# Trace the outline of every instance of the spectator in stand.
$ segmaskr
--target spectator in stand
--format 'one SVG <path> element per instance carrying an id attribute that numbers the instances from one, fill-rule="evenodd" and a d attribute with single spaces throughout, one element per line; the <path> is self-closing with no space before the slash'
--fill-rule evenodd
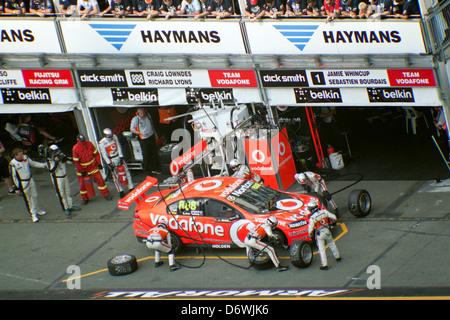
<path id="1" fill-rule="evenodd" d="M 112 0 L 111 5 L 111 12 L 115 17 L 116 18 L 124 17 L 130 13 L 131 11 L 131 5 L 128 0 Z"/>
<path id="2" fill-rule="evenodd" d="M 286 5 L 285 17 L 296 17 L 300 16 L 304 14 L 304 10 L 306 7 L 305 0 L 287 0 Z"/>
<path id="3" fill-rule="evenodd" d="M 233 6 L 232 5 L 231 0 L 211 0 L 209 9 L 208 10 L 210 13 L 218 19 L 221 19 L 226 18 L 234 14 Z"/>
<path id="4" fill-rule="evenodd" d="M 77 0 L 59 0 L 59 13 L 66 15 L 72 15 L 72 14 L 76 13 L 77 4 Z"/>
<path id="5" fill-rule="evenodd" d="M 303 14 L 306 15 L 316 17 L 320 17 L 321 15 L 321 11 L 316 3 L 316 1 L 314 0 L 307 0 L 307 3 L 305 9 L 303 10 Z"/>
<path id="6" fill-rule="evenodd" d="M 324 8 L 327 16 L 326 23 L 331 21 L 339 17 L 340 16 L 340 12 L 341 10 L 339 0 L 325 0 L 324 4 Z"/>
<path id="7" fill-rule="evenodd" d="M 358 4 L 359 0 L 342 0 L 341 11 L 341 15 L 345 17 L 357 18 L 359 13 Z"/>
<path id="8" fill-rule="evenodd" d="M 179 14 L 181 6 L 179 0 L 163 0 L 163 2 L 162 2 L 159 10 L 161 14 L 165 15 L 165 19 L 167 20 L 171 17 L 173 17 Z"/>
<path id="9" fill-rule="evenodd" d="M 396 17 L 400 17 L 398 16 L 403 13 L 403 0 L 387 0 L 385 3 L 384 10 L 383 14 L 390 15 L 392 15 Z"/>
<path id="10" fill-rule="evenodd" d="M 29 13 L 34 14 L 35 14 L 41 17 L 45 17 L 46 15 L 54 13 L 54 9 L 52 0 L 31 0 L 30 2 Z"/>
<path id="11" fill-rule="evenodd" d="M 278 0 L 265 0 L 264 8 L 265 14 L 265 16 L 273 19 L 277 19 L 280 16 L 284 15 L 285 11 L 284 5 Z"/>
<path id="12" fill-rule="evenodd" d="M 375 19 L 381 17 L 383 9 L 383 7 L 380 3 L 379 0 L 370 0 L 370 3 L 368 4 L 367 11 L 367 18 Z"/>
<path id="13" fill-rule="evenodd" d="M 185 15 L 197 15 L 201 13 L 201 8 L 200 1 L 198 0 L 183 0 L 181 4 L 180 14 Z"/>
<path id="14" fill-rule="evenodd" d="M 201 8 L 201 12 L 198 14 L 194 16 L 195 21 L 196 20 L 200 18 L 206 17 L 206 16 L 210 15 L 210 12 L 208 10 L 208 9 L 210 6 L 210 1 L 213 1 L 211 0 L 199 0 Z"/>
<path id="15" fill-rule="evenodd" d="M 144 15 L 149 19 L 159 15 L 160 14 L 158 10 L 160 6 L 159 1 L 157 0 L 132 0 L 132 14 L 140 16 L 144 16 Z"/>
<path id="16" fill-rule="evenodd" d="M 265 14 L 264 8 L 264 4 L 263 0 L 246 0 L 246 4 L 244 12 L 244 17 L 247 17 L 251 19 L 251 21 L 254 21 L 262 18 Z"/>
<path id="17" fill-rule="evenodd" d="M 99 6 L 97 0 L 78 0 L 77 7 L 77 14 L 81 14 L 81 19 L 85 19 L 93 15 L 98 15 L 100 12 Z"/>
<path id="18" fill-rule="evenodd" d="M 107 5 L 107 7 L 98 14 L 99 17 L 103 17 L 106 14 L 110 13 L 112 8 L 111 5 L 112 0 L 105 0 L 105 2 Z"/>
<path id="19" fill-rule="evenodd" d="M 361 19 L 367 18 L 368 16 L 368 5 L 364 2 L 360 2 L 358 6 L 358 17 Z"/>
<path id="20" fill-rule="evenodd" d="M 24 15 L 26 12 L 26 8 L 25 1 L 23 0 L 5 0 L 5 4 L 4 9 L 6 14 L 20 15 Z"/>
<path id="21" fill-rule="evenodd" d="M 420 13 L 419 10 L 419 8 L 417 0 L 405 0 L 407 1 L 403 2 L 403 10 L 401 14 L 395 16 L 398 18 L 406 19 L 410 18 L 411 15 L 416 15 Z"/>

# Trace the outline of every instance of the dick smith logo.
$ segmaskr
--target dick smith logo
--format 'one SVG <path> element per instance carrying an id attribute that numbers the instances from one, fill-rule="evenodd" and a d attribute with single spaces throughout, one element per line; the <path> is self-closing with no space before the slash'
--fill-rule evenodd
<path id="1" fill-rule="evenodd" d="M 49 89 L 42 89 L 38 90 L 30 89 L 2 89 L 1 92 L 4 104 L 22 104 L 27 103 L 36 104 L 43 103 L 41 104 L 52 103 Z"/>
<path id="2" fill-rule="evenodd" d="M 89 26 L 93 29 L 116 49 L 120 51 L 122 47 L 125 43 L 133 30 L 137 24 L 110 24 L 90 23 Z"/>
<path id="3" fill-rule="evenodd" d="M 301 51 L 302 51 L 310 40 L 316 30 L 318 29 L 319 25 L 293 25 L 289 24 L 287 25 L 273 25 L 273 27 L 281 33 L 288 40 L 296 47 Z"/>

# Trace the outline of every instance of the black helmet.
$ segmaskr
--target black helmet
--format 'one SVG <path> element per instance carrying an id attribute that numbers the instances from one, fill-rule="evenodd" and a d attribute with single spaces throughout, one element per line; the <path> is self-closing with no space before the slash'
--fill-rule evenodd
<path id="1" fill-rule="evenodd" d="M 81 142 L 84 142 L 86 139 L 84 135 L 82 134 L 78 134 L 77 136 L 77 140 Z"/>

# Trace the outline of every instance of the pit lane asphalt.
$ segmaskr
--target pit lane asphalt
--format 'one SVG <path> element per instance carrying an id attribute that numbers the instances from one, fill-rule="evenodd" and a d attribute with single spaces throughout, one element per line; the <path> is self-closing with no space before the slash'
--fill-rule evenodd
<path id="1" fill-rule="evenodd" d="M 132 229 L 132 211 L 117 210 L 118 195 L 112 184 L 108 182 L 114 201 L 106 201 L 99 194 L 78 212 L 74 212 L 68 220 L 61 211 L 47 172 L 37 169 L 32 171 L 38 186 L 41 207 L 49 212 L 37 223 L 32 223 L 26 211 L 22 198 L 17 196 L 7 196 L 4 184 L 0 185 L 0 299 L 61 299 L 107 297 L 109 292 L 125 292 L 118 298 L 123 298 L 126 292 L 142 292 L 128 297 L 140 298 L 146 292 L 201 292 L 226 290 L 239 291 L 250 289 L 257 290 L 291 290 L 292 295 L 274 295 L 270 298 L 296 298 L 305 297 L 300 292 L 315 292 L 314 290 L 341 290 L 339 297 L 352 297 L 357 293 L 358 297 L 424 296 L 429 297 L 450 297 L 450 276 L 448 272 L 450 236 L 450 185 L 445 181 L 439 184 L 432 181 L 363 181 L 333 196 L 342 214 L 338 226 L 333 231 L 343 261 L 337 264 L 328 249 L 329 271 L 319 271 L 320 260 L 317 253 L 311 266 L 306 269 L 297 269 L 290 264 L 286 251 L 280 251 L 281 262 L 291 267 L 288 271 L 279 273 L 272 269 L 267 270 L 243 269 L 226 263 L 207 250 L 205 258 L 195 250 L 188 250 L 177 256 L 177 260 L 185 265 L 202 267 L 194 268 L 185 267 L 175 272 L 169 272 L 166 256 L 162 267 L 154 269 L 153 252 L 137 242 Z M 354 189 L 367 189 L 372 197 L 373 207 L 370 214 L 363 218 L 355 218 L 347 209 L 348 193 Z M 106 262 L 118 254 L 134 254 L 139 261 L 139 270 L 126 276 L 115 277 L 108 274 Z M 244 249 L 234 250 L 215 250 L 214 253 L 232 263 L 245 268 L 248 264 Z M 68 290 L 67 281 L 73 274 L 68 271 L 68 266 L 77 265 L 81 273 L 80 281 L 81 289 Z M 379 266 L 381 289 L 368 290 L 367 281 L 372 274 L 367 269 L 373 265 Z M 331 192 L 352 183 L 352 179 L 329 181 L 328 186 Z M 75 176 L 71 171 L 71 187 L 76 206 L 81 202 Z M 145 178 L 137 174 L 134 178 L 136 185 Z M 300 191 L 297 186 L 293 184 L 288 191 Z M 167 294 L 166 298 L 176 298 L 176 293 Z M 262 297 L 256 294 L 252 298 Z"/>

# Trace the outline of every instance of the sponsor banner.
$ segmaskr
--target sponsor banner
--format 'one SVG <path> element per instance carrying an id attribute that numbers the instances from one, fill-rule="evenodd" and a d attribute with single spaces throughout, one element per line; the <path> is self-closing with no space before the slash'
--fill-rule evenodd
<path id="1" fill-rule="evenodd" d="M 263 87 L 335 87 L 339 88 L 346 87 L 391 87 L 406 86 L 410 87 L 419 86 L 436 86 L 434 71 L 430 69 L 420 69 L 416 70 L 402 69 L 389 70 L 381 69 L 332 69 L 328 70 L 264 70 L 260 71 L 260 77 Z"/>
<path id="2" fill-rule="evenodd" d="M 158 98 L 158 94 L 157 89 L 141 89 L 125 88 L 123 89 L 119 88 L 111 89 L 112 96 L 114 105 L 122 105 L 145 106 L 155 106 L 159 105 Z"/>
<path id="3" fill-rule="evenodd" d="M 282 185 L 280 189 L 285 190 L 292 185 L 295 181 L 296 168 L 292 152 L 288 138 L 287 132 L 286 128 L 282 128 L 284 129 L 272 138 L 272 144 L 274 152 L 275 157 L 278 165 L 279 174 L 281 181 Z"/>
<path id="4" fill-rule="evenodd" d="M 51 104 L 52 102 L 50 93 L 49 89 L 19 89 L 13 88 L 11 89 L 1 89 L 2 99 L 4 104 Z"/>
<path id="5" fill-rule="evenodd" d="M 3 19 L 0 28 L 0 53 L 62 53 L 54 21 L 49 19 L 49 21 L 24 19 L 14 20 L 16 19 L 7 20 Z"/>
<path id="6" fill-rule="evenodd" d="M 410 87 L 415 86 L 436 86 L 436 82 L 433 70 L 429 69 L 420 69 L 416 70 L 410 69 L 405 70 L 388 70 L 387 72 L 391 86 L 406 86 Z"/>
<path id="7" fill-rule="evenodd" d="M 221 88 L 258 88 L 256 77 L 254 70 L 235 70 L 231 71 L 227 70 L 78 70 L 78 77 L 82 87 L 109 87 L 113 88 L 120 87 L 133 87 L 140 88 L 144 87 L 157 88 L 186 88 L 190 87 L 197 88 L 212 88 L 216 87 Z"/>
<path id="8" fill-rule="evenodd" d="M 22 70 L 23 75 L 26 87 L 74 87 L 72 76 L 70 70 Z"/>
<path id="9" fill-rule="evenodd" d="M 4 69 L 0 71 L 0 87 L 7 88 L 34 88 L 43 87 L 47 88 L 54 87 L 62 88 L 67 87 L 73 88 L 74 84 L 70 70 L 18 70 Z"/>
<path id="10" fill-rule="evenodd" d="M 186 89 L 186 99 L 189 104 L 195 104 L 198 102 L 203 103 L 207 103 L 223 101 L 225 103 L 229 103 L 234 102 L 233 89 L 199 89 L 194 92 L 191 91 L 191 89 Z"/>
<path id="11" fill-rule="evenodd" d="M 208 21 L 203 22 L 193 21 L 165 21 L 148 23 L 148 21 L 98 21 L 92 22 L 82 21 L 66 20 L 60 22 L 64 42 L 68 53 L 98 53 L 151 54 L 158 54 L 180 52 L 187 54 L 203 54 L 207 52 L 211 54 L 246 54 L 239 21 L 216 22 Z"/>
<path id="12" fill-rule="evenodd" d="M 297 103 L 342 103 L 342 97 L 339 88 L 294 88 L 294 92 Z"/>
<path id="13" fill-rule="evenodd" d="M 421 30 L 420 21 L 403 21 L 399 22 L 384 20 L 386 21 L 362 22 L 354 22 L 336 21 L 330 24 L 323 21 L 308 22 L 310 21 L 283 22 L 245 23 L 246 32 L 249 40 L 250 49 L 253 54 L 267 54 L 290 55 L 294 54 L 307 55 L 327 54 L 332 55 L 353 54 L 421 54 L 426 52 Z"/>
<path id="14" fill-rule="evenodd" d="M 252 171 L 257 174 L 264 179 L 264 184 L 273 188 L 277 189 L 279 188 L 278 183 L 276 176 L 277 168 L 274 168 L 271 157 L 270 147 L 266 139 L 262 138 L 258 140 L 254 139 L 245 139 L 244 142 L 245 150 L 249 166 Z"/>
<path id="15" fill-rule="evenodd" d="M 270 105 L 297 106 L 353 106 L 418 106 L 425 106 L 442 105 L 440 98 L 439 89 L 436 87 L 394 87 L 382 88 L 378 87 L 364 88 L 344 88 L 267 88 L 266 92 L 268 99 Z"/>
<path id="16" fill-rule="evenodd" d="M 80 83 L 82 87 L 129 87 L 123 70 L 78 70 L 77 72 Z"/>

